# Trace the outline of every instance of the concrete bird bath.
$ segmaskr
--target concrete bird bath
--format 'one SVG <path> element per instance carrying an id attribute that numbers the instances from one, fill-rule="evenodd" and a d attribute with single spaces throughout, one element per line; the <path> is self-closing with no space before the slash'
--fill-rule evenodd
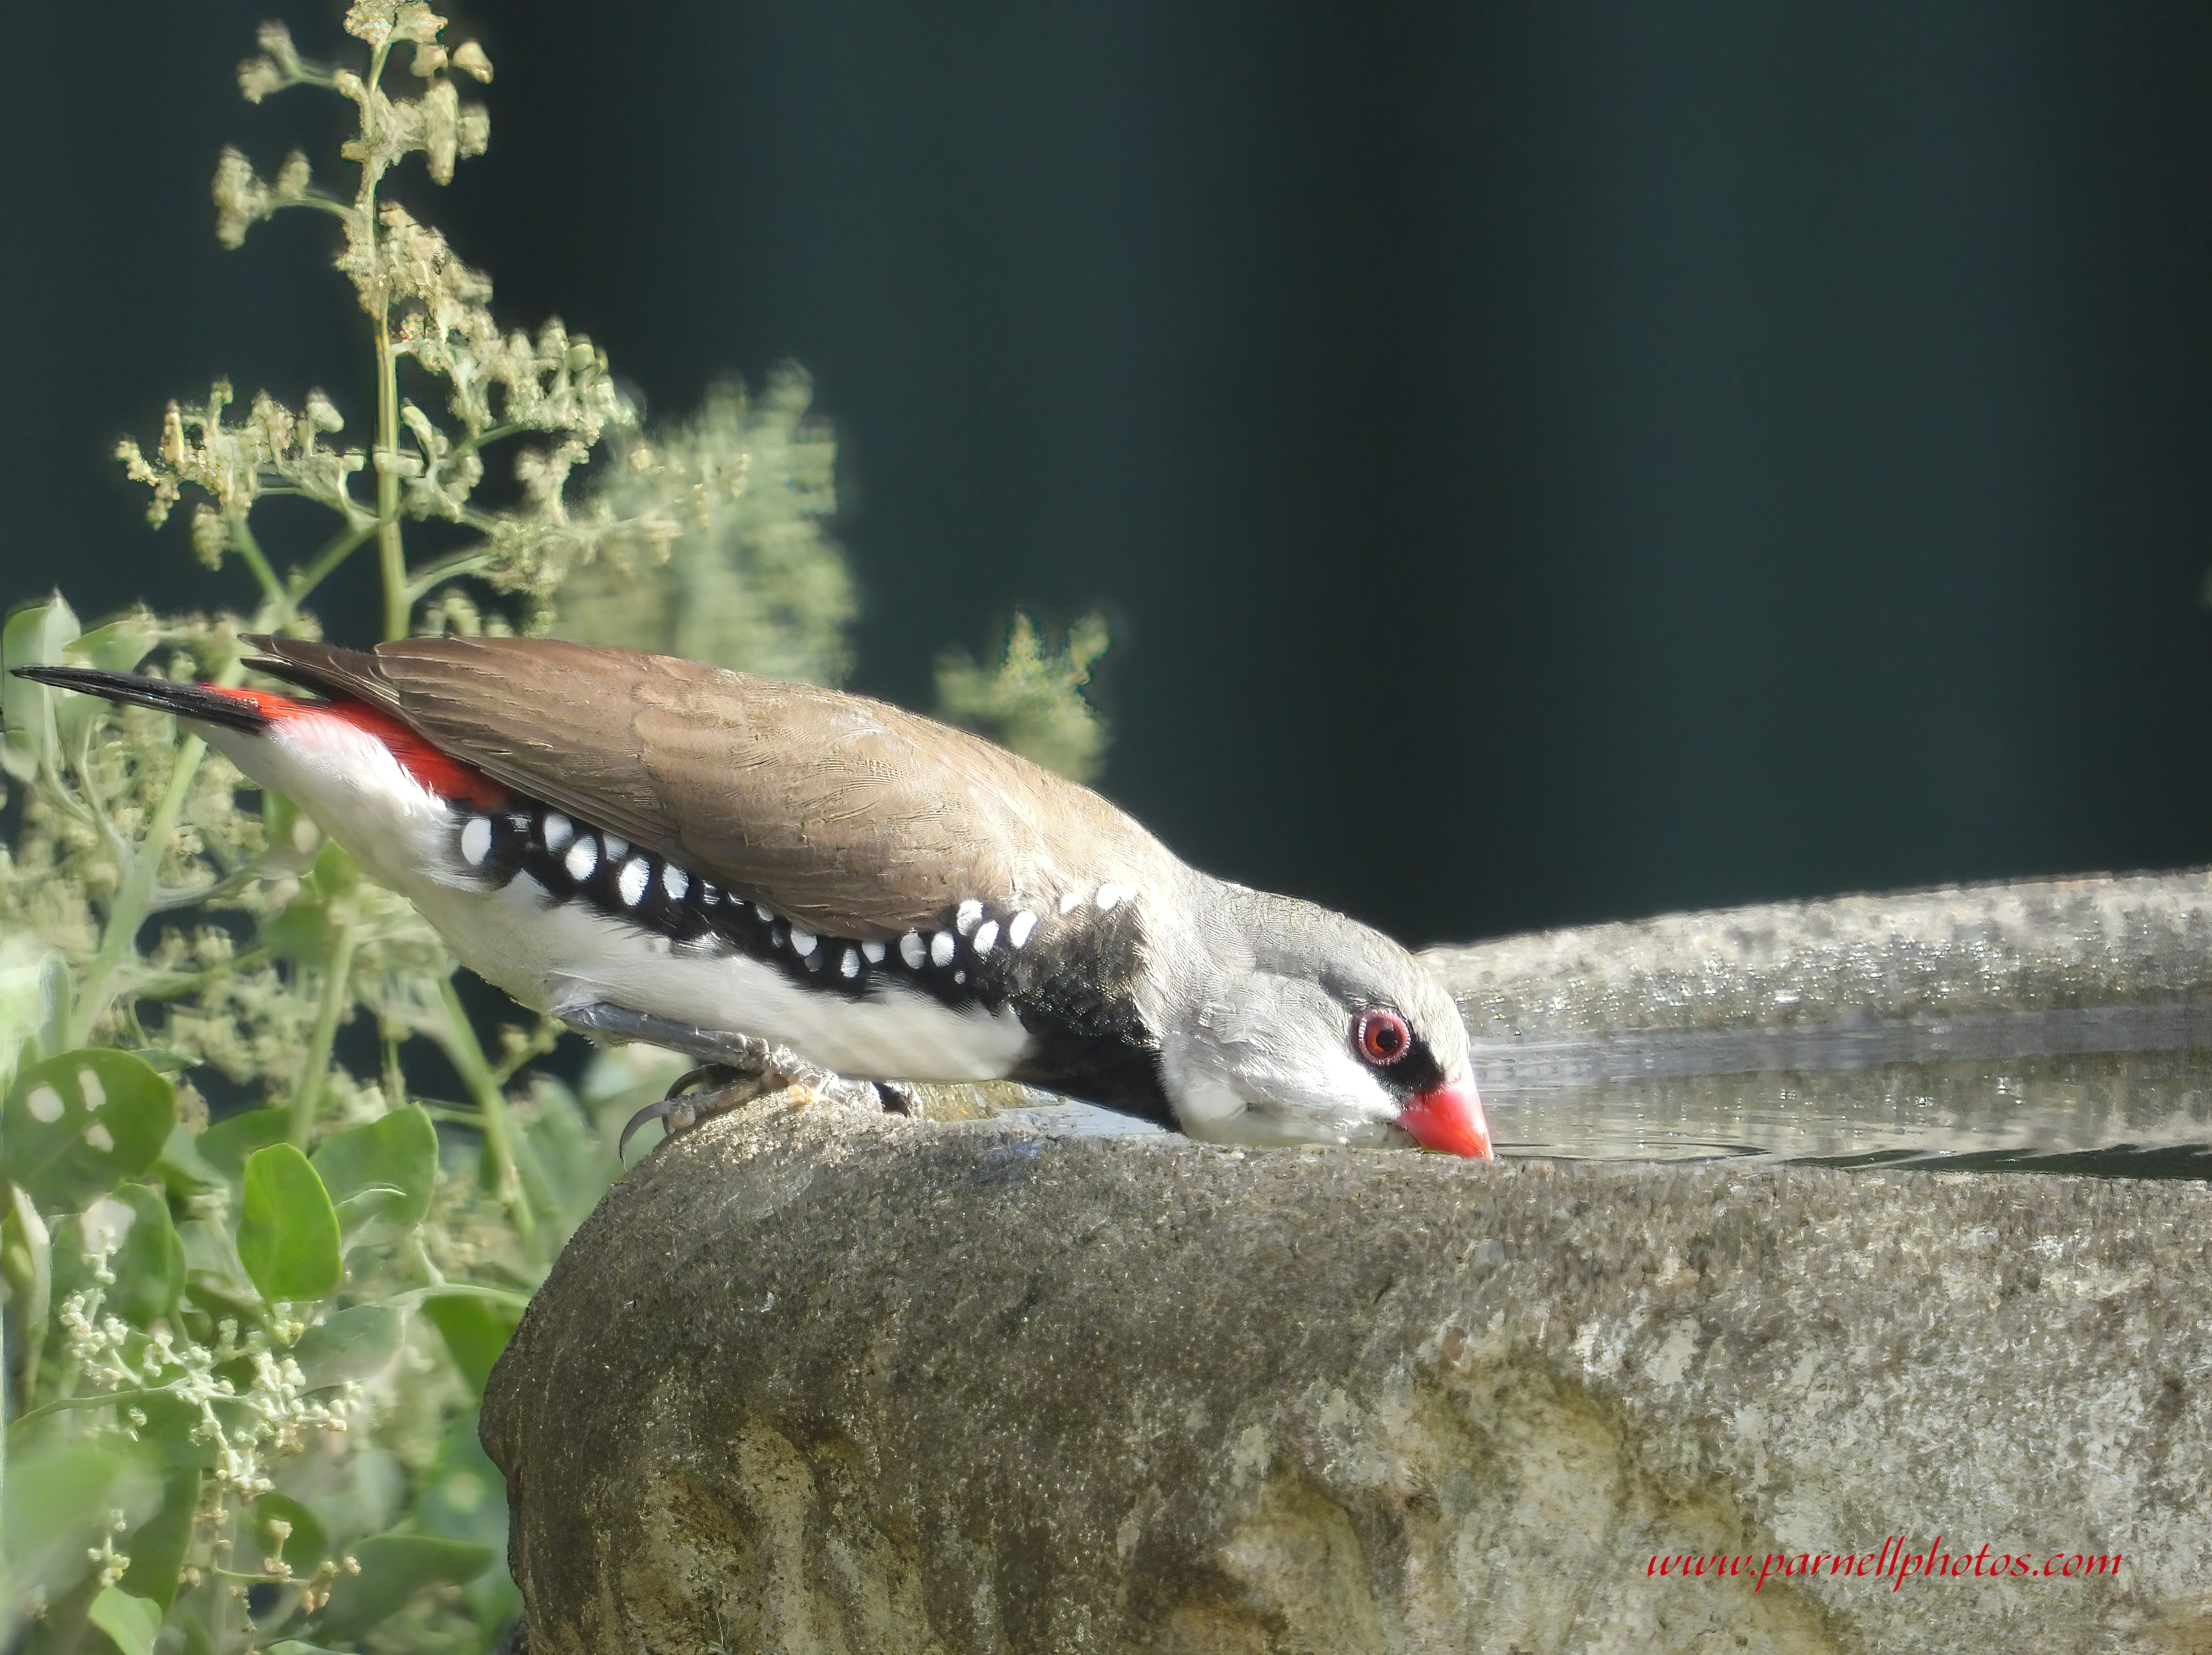
<path id="1" fill-rule="evenodd" d="M 2212 1649 L 2212 876 L 2191 873 L 2015 885 L 1688 915 L 1434 952 L 1473 1031 L 1504 1160 L 1492 1166 L 1386 1151 L 1234 1151 L 1163 1135 L 1079 1133 L 1064 1110 L 917 1120 L 766 1101 L 674 1143 L 626 1177 L 572 1242 L 492 1380 L 484 1438 L 507 1476 L 533 1651 L 1121 1652 Z"/>

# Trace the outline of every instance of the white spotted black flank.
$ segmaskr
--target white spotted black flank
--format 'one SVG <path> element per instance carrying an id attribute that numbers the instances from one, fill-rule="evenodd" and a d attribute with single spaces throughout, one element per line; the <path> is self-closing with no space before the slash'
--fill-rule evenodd
<path id="1" fill-rule="evenodd" d="M 578 902 L 659 935 L 681 950 L 741 954 L 780 964 L 787 974 L 827 992 L 863 997 L 889 982 L 920 988 L 947 1004 L 997 1003 L 1011 991 L 1009 973 L 1042 927 L 1037 910 L 971 897 L 953 904 L 935 927 L 906 931 L 892 941 L 823 936 L 783 919 L 767 901 L 723 888 L 618 837 L 578 823 L 560 812 L 520 800 L 514 810 L 463 814 L 453 843 L 459 859 L 475 876 L 501 886 L 526 875 L 554 903 Z M 1091 905 L 1103 914 L 1127 898 L 1126 889 L 1107 884 L 1092 894 Z M 1082 906 L 1085 894 L 1072 891 L 1058 904 L 1064 924 Z"/>

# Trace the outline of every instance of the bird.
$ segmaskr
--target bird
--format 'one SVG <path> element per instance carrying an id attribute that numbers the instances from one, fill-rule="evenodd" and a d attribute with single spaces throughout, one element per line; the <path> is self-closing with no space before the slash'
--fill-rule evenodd
<path id="1" fill-rule="evenodd" d="M 1389 937 L 1328 908 L 1204 874 L 1099 794 L 970 733 L 860 695 L 668 657 L 550 638 L 426 636 L 356 650 L 289 636 L 248 635 L 248 666 L 291 686 L 283 692 L 55 665 L 16 669 L 46 685 L 160 709 L 189 722 L 253 782 L 293 800 L 379 882 L 410 899 L 465 964 L 525 1006 L 596 1037 L 647 1040 L 767 1083 L 1021 1081 L 1220 1144 L 1395 1146 L 1493 1158 L 1464 1025 L 1439 981 Z M 678 1087 L 653 1113 L 689 1126 Z"/>

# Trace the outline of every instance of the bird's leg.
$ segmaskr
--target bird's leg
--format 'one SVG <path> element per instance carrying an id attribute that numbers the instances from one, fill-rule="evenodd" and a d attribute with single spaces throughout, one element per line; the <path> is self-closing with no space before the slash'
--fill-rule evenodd
<path id="1" fill-rule="evenodd" d="M 631 1135 L 647 1120 L 662 1119 L 672 1135 L 773 1091 L 793 1088 L 822 1100 L 872 1110 L 882 1108 L 882 1099 L 872 1085 L 842 1079 L 761 1037 L 702 1028 L 600 1002 L 562 1013 L 564 1021 L 579 1031 L 655 1044 L 708 1060 L 679 1079 L 662 1100 L 639 1111 L 626 1126 L 618 1142 L 618 1158 Z M 714 1093 L 710 1108 L 699 1109 L 684 1094 L 689 1087 L 719 1073 L 727 1074 L 732 1082 Z"/>

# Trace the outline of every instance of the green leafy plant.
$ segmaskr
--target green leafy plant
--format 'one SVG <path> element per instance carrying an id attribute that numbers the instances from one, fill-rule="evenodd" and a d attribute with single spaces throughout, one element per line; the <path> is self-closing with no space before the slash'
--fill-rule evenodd
<path id="1" fill-rule="evenodd" d="M 999 662 L 986 668 L 961 650 L 946 651 L 936 661 L 936 679 L 940 716 L 981 733 L 1000 744 L 1079 782 L 1093 780 L 1103 761 L 1107 734 L 1103 721 L 1079 692 L 1089 685 L 1092 666 L 1109 646 L 1108 628 L 1103 617 L 1092 613 L 1070 626 L 1059 648 L 1048 648 L 1029 616 L 1015 613 Z"/>
<path id="2" fill-rule="evenodd" d="M 490 1369 L 558 1248 L 617 1173 L 611 1129 L 684 1063 L 641 1047 L 554 1059 L 561 1031 L 544 1023 L 483 1028 L 441 940 L 283 798 L 261 792 L 164 715 L 0 677 L 1 757 L 15 831 L 0 850 L 0 1348 L 7 1415 L 0 1466 L 0 1643 L 33 1652 L 482 1651 L 514 1615 L 500 1481 L 476 1441 L 475 1415 Z M 795 369 L 775 376 L 757 401 L 726 386 L 691 419 L 648 435 L 594 344 L 549 320 L 528 332 L 495 320 L 489 281 L 392 195 L 413 156 L 437 185 L 489 143 L 489 117 L 470 98 L 493 65 L 419 0 L 361 0 L 344 14 L 351 62 L 313 62 L 273 23 L 238 76 L 250 101 L 303 88 L 354 107 L 334 186 L 296 152 L 268 174 L 226 149 L 214 179 L 217 234 L 232 246 L 281 210 L 327 215 L 363 318 L 376 404 L 365 443 L 346 446 L 347 416 L 322 392 L 239 402 L 228 384 L 168 411 L 151 447 L 120 446 L 155 525 L 188 508 L 192 551 L 216 576 L 243 574 L 253 595 L 245 612 L 160 617 L 137 609 L 87 630 L 59 594 L 16 611 L 0 637 L 6 665 L 68 664 L 240 683 L 242 630 L 316 634 L 309 599 L 372 546 L 385 633 L 550 630 L 831 683 L 847 670 L 854 589 L 823 524 L 834 504 L 834 447 Z M 1085 772 L 1103 739 L 1079 691 L 1105 635 L 1088 622 L 1053 653 L 1018 619 L 1000 665 L 947 664 L 946 709 Z M 257 508 L 278 496 L 314 502 L 334 521 L 294 563 L 264 547 Z"/>

